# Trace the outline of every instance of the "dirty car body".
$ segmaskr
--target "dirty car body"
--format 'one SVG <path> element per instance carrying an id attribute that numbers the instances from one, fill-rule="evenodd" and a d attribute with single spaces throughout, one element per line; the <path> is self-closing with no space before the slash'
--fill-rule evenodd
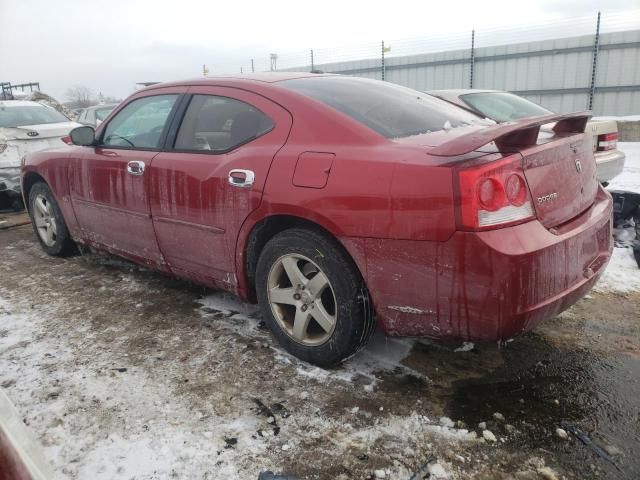
<path id="1" fill-rule="evenodd" d="M 390 335 L 476 340 L 506 340 L 524 332 L 569 307 L 590 289 L 606 266 L 611 252 L 611 197 L 598 185 L 591 143 L 584 130 L 589 114 L 555 115 L 502 125 L 488 125 L 462 109 L 418 92 L 382 82 L 331 75 L 281 73 L 213 78 L 158 85 L 139 91 L 120 105 L 97 129 L 95 143 L 29 155 L 21 172 L 25 199 L 36 182 L 46 182 L 54 194 L 73 240 L 212 287 L 226 289 L 252 302 L 261 295 L 256 289 L 257 268 L 271 239 L 291 229 L 315 232 L 335 243 L 362 280 L 380 326 Z M 140 141 L 133 137 L 105 146 L 105 139 L 125 130 L 118 116 L 137 102 L 155 102 L 152 112 L 168 112 L 152 131 L 157 146 L 140 148 L 127 144 Z M 232 99 L 265 114 L 242 143 L 234 140 L 239 118 L 216 117 Z M 202 104 L 212 108 L 207 119 L 190 115 L 190 106 Z M 539 136 L 540 125 L 556 122 L 553 135 Z M 312 263 L 324 262 L 321 248 Z M 186 145 L 184 131 L 192 131 Z"/>
<path id="2" fill-rule="evenodd" d="M 503 91 L 474 89 L 459 89 L 457 90 L 445 90 L 429 91 L 430 94 L 498 122 L 508 122 L 531 116 L 548 115 L 554 113 L 545 108 L 520 96 Z M 618 131 L 616 120 L 592 120 L 587 123 L 585 132 L 591 135 L 593 152 L 596 160 L 598 181 L 606 184 L 621 173 L 624 167 L 625 153 L 617 149 Z M 549 125 L 542 128 L 549 131 Z"/>

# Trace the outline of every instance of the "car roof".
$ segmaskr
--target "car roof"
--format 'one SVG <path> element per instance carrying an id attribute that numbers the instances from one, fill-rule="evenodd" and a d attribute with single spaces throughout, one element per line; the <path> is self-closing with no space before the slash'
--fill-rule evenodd
<path id="1" fill-rule="evenodd" d="M 219 85 L 222 83 L 229 83 L 240 84 L 245 83 L 249 84 L 262 83 L 273 83 L 293 79 L 309 77 L 336 76 L 333 74 L 322 74 L 306 72 L 263 72 L 259 73 L 237 74 L 208 76 L 203 78 L 188 79 L 186 80 L 154 84 L 139 91 L 176 86 L 210 86 Z"/>
<path id="2" fill-rule="evenodd" d="M 0 100 L 0 107 L 8 107 L 6 108 L 16 107 L 37 106 L 45 108 L 51 108 L 40 103 L 32 101 L 18 100 Z"/>

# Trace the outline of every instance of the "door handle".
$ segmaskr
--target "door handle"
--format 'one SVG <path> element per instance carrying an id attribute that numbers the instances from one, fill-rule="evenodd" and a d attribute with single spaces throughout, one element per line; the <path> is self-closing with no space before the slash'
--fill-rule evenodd
<path id="1" fill-rule="evenodd" d="M 233 169 L 229 171 L 228 180 L 229 184 L 236 187 L 248 187 L 252 186 L 255 180 L 255 174 L 252 170 L 237 169 Z"/>
<path id="2" fill-rule="evenodd" d="M 145 170 L 145 163 L 142 161 L 129 161 L 127 164 L 127 170 L 130 174 L 138 176 L 143 174 Z"/>

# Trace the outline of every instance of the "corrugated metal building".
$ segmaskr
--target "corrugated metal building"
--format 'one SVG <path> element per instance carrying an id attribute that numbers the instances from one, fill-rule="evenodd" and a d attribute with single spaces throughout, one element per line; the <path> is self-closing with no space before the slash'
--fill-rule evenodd
<path id="1" fill-rule="evenodd" d="M 478 48 L 474 49 L 473 87 L 512 91 L 543 105 L 553 111 L 566 112 L 587 109 L 592 75 L 595 34 L 576 37 Z M 593 110 L 595 115 L 627 115 L 640 113 L 640 30 L 600 34 L 597 62 Z M 457 88 L 469 88 L 471 77 L 471 49 L 458 50 L 385 58 L 384 80 L 422 90 Z M 382 78 L 381 58 L 314 65 L 316 69 L 378 79 Z"/>

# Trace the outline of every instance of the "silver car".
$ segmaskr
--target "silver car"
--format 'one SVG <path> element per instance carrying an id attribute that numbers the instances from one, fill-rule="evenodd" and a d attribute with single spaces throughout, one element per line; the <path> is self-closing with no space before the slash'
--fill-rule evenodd
<path id="1" fill-rule="evenodd" d="M 502 91 L 474 89 L 459 89 L 455 90 L 437 90 L 426 92 L 432 95 L 471 111 L 479 115 L 493 120 L 499 123 L 513 121 L 521 118 L 545 115 L 554 113 L 539 105 L 515 94 Z M 597 165 L 597 179 L 605 185 L 622 172 L 625 161 L 625 154 L 617 148 L 618 130 L 616 120 L 592 120 L 587 124 L 585 132 L 591 133 L 593 140 L 593 150 Z"/>
<path id="2" fill-rule="evenodd" d="M 88 107 L 82 110 L 79 114 L 77 121 L 82 124 L 94 127 L 94 128 L 100 125 L 117 105 L 118 104 L 107 104 L 103 105 L 99 105 Z"/>

